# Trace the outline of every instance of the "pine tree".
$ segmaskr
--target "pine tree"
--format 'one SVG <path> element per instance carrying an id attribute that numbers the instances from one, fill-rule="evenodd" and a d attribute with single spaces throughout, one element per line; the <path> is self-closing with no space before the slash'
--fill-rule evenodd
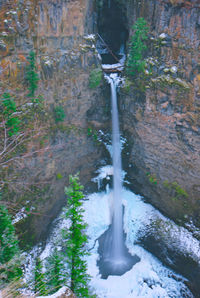
<path id="1" fill-rule="evenodd" d="M 46 277 L 48 288 L 49 288 L 48 293 L 50 293 L 50 294 L 55 292 L 64 285 L 65 279 L 63 275 L 64 268 L 63 263 L 63 258 L 59 252 L 55 249 L 55 250 L 52 255 L 47 259 L 48 263 Z"/>
<path id="2" fill-rule="evenodd" d="M 13 224 L 12 226 L 11 216 L 10 216 L 6 207 L 2 205 L 0 205 L 0 286 L 4 285 L 14 279 L 19 279 L 22 275 L 22 271 L 20 262 L 21 262 L 19 255 L 19 250 L 17 237 L 15 235 L 15 230 Z"/>
<path id="3" fill-rule="evenodd" d="M 70 175 L 69 180 L 70 186 L 65 188 L 65 192 L 68 198 L 66 216 L 67 219 L 70 219 L 71 224 L 68 231 L 63 231 L 63 235 L 66 240 L 66 252 L 70 274 L 70 287 L 73 292 L 79 297 L 90 297 L 88 288 L 88 284 L 90 277 L 87 273 L 87 264 L 83 257 L 88 256 L 88 252 L 85 245 L 87 242 L 87 237 L 85 233 L 86 225 L 84 222 L 83 217 L 84 209 L 82 208 L 84 196 L 82 190 L 83 190 L 83 186 L 79 184 L 79 179 L 77 175 L 74 176 Z"/>
<path id="4" fill-rule="evenodd" d="M 142 18 L 138 18 L 133 27 L 134 33 L 134 34 L 131 39 L 129 57 L 128 55 L 127 66 L 127 73 L 129 76 L 133 77 L 139 72 L 144 72 L 145 62 L 143 58 L 144 53 L 147 48 L 145 42 L 149 36 L 147 35 L 148 31 L 147 22 Z"/>
<path id="5" fill-rule="evenodd" d="M 36 62 L 35 53 L 32 51 L 31 51 L 28 58 L 29 64 L 27 68 L 26 78 L 29 84 L 29 88 L 28 88 L 30 92 L 29 92 L 28 96 L 33 97 L 34 97 L 36 89 L 37 89 L 38 85 L 39 78 L 37 73 L 36 70 Z"/>
<path id="6" fill-rule="evenodd" d="M 14 115 L 17 110 L 16 104 L 12 98 L 11 97 L 9 93 L 4 93 L 1 98 L 0 109 L 2 109 L 2 117 L 5 122 L 6 127 L 8 130 L 8 135 L 11 136 L 12 136 L 18 133 L 20 129 L 20 122 L 21 122 L 18 117 L 18 116 Z M 1 123 L 1 118 L 0 121 Z"/>
<path id="7" fill-rule="evenodd" d="M 39 257 L 37 258 L 36 259 L 36 264 L 34 274 L 34 289 L 35 293 L 39 294 L 40 295 L 46 295 L 47 291 L 46 292 L 46 287 L 44 273 L 42 271 L 42 263 Z"/>
<path id="8" fill-rule="evenodd" d="M 1 205 L 0 206 L 0 265 L 5 263 L 11 260 L 18 251 L 19 253 L 18 241 L 15 235 L 15 230 L 13 224 L 12 226 L 12 221 L 10 216 L 8 213 L 8 211 L 5 206 Z"/>

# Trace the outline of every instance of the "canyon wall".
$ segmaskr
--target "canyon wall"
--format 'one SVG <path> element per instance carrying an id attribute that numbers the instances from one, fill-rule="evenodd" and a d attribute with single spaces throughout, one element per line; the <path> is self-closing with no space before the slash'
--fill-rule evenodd
<path id="1" fill-rule="evenodd" d="M 123 158 L 125 169 L 128 173 L 128 177 L 134 190 L 143 195 L 153 204 L 163 212 L 176 221 L 192 228 L 193 223 L 200 228 L 200 119 L 199 115 L 200 111 L 200 21 L 199 17 L 200 7 L 199 1 L 146 1 L 127 1 L 128 25 L 130 29 L 138 17 L 144 17 L 147 21 L 149 28 L 148 50 L 146 54 L 146 70 L 144 76 L 134 82 L 128 81 L 120 92 L 120 108 L 123 133 L 127 138 L 128 146 Z"/>
<path id="2" fill-rule="evenodd" d="M 92 116 L 91 111 L 87 117 L 88 110 L 97 105 L 101 96 L 101 87 L 94 90 L 89 88 L 89 77 L 91 70 L 98 67 L 95 49 L 95 39 L 90 34 L 94 32 L 95 17 L 93 0 L 67 1 L 61 0 L 57 1 L 19 1 L 0 1 L 2 22 L 0 47 L 1 53 L 1 96 L 5 91 L 15 97 L 17 105 L 21 103 L 16 100 L 27 96 L 27 87 L 25 79 L 26 69 L 28 63 L 27 58 L 31 50 L 35 50 L 37 60 L 37 67 L 40 80 L 38 86 L 37 95 L 42 95 L 44 99 L 45 111 L 41 130 L 44 131 L 42 142 L 39 138 L 26 144 L 26 153 L 29 157 L 8 165 L 2 176 L 5 181 L 2 189 L 4 201 L 7 201 L 8 208 L 14 215 L 25 206 L 29 216 L 15 224 L 23 244 L 28 243 L 32 244 L 45 237 L 46 232 L 50 224 L 66 202 L 64 191 L 64 186 L 68 184 L 68 175 L 80 172 L 80 182 L 86 186 L 86 191 L 91 190 L 92 185 L 90 181 L 99 161 L 103 155 L 103 149 L 98 143 L 88 122 Z M 57 106 L 63 108 L 65 115 L 64 122 L 54 122 L 54 113 Z M 18 191 L 18 185 L 24 186 Z M 12 180 L 12 184 L 6 182 Z"/>

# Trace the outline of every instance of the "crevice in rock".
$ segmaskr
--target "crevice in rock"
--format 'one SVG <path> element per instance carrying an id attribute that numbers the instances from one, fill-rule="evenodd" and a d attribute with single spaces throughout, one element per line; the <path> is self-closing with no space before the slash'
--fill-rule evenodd
<path id="1" fill-rule="evenodd" d="M 121 58 L 126 50 L 125 47 L 126 42 L 128 39 L 128 28 L 127 30 L 128 25 L 126 15 L 126 7 L 122 4 L 121 4 L 116 0 L 104 0 L 102 1 L 98 1 L 97 29 L 99 37 L 97 43 L 97 49 L 102 59 L 102 64 L 113 64 L 118 63 Z"/>

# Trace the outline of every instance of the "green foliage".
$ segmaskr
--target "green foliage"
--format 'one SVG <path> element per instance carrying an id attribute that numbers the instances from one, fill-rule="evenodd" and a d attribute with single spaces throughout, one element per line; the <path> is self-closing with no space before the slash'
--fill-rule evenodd
<path id="1" fill-rule="evenodd" d="M 166 180 L 166 181 L 163 182 L 164 187 L 165 187 L 170 190 L 174 192 L 174 199 L 178 199 L 182 197 L 185 198 L 187 198 L 189 195 L 188 194 L 176 181 L 172 182 L 171 183 Z"/>
<path id="2" fill-rule="evenodd" d="M 87 131 L 87 135 L 90 136 L 94 135 L 93 134 L 93 132 L 92 128 L 89 127 Z"/>
<path id="3" fill-rule="evenodd" d="M 29 92 L 28 96 L 33 97 L 34 97 L 36 89 L 37 89 L 38 85 L 39 78 L 37 73 L 36 70 L 36 60 L 35 53 L 32 51 L 31 51 L 28 57 L 29 65 L 27 67 L 26 78 L 28 82 L 29 86 L 29 88 L 28 88 L 30 92 Z"/>
<path id="4" fill-rule="evenodd" d="M 98 68 L 97 69 L 93 69 L 90 74 L 89 79 L 89 88 L 93 89 L 98 87 L 100 84 L 102 80 L 102 70 Z"/>
<path id="5" fill-rule="evenodd" d="M 14 227 L 13 227 L 10 215 L 9 216 L 8 211 L 5 206 L 1 205 L 0 206 L 0 264 L 3 264 L 11 260 L 17 252 L 19 252 L 18 242 L 15 233 Z"/>
<path id="6" fill-rule="evenodd" d="M 14 281 L 18 280 L 22 277 L 23 273 L 21 266 L 21 260 L 19 255 L 17 253 L 11 260 L 6 263 L 5 262 L 2 266 L 0 263 L 0 286 L 3 285 L 5 286 L 5 284 L 9 283 L 14 280 Z"/>
<path id="7" fill-rule="evenodd" d="M 4 93 L 2 97 L 2 102 L 4 107 L 3 114 L 3 115 L 8 116 L 14 112 L 16 112 L 16 105 L 13 99 L 11 99 L 11 97 L 9 93 Z"/>
<path id="8" fill-rule="evenodd" d="M 12 223 L 11 218 L 5 206 L 1 205 L 0 206 L 0 285 L 3 284 L 7 283 L 14 279 L 19 278 L 22 276 L 22 270 L 20 266 L 20 259 L 18 255 L 19 253 L 18 241 L 15 235 L 15 231 L 13 226 Z"/>
<path id="9" fill-rule="evenodd" d="M 66 278 L 64 278 L 63 273 L 64 271 L 63 258 L 59 252 L 55 249 L 55 250 L 52 255 L 48 258 L 48 266 L 46 276 L 47 283 L 48 289 L 48 294 L 51 294 L 55 292 L 64 285 Z"/>
<path id="10" fill-rule="evenodd" d="M 87 130 L 87 133 L 88 137 L 92 137 L 95 142 L 98 142 L 98 135 L 96 130 L 93 130 L 90 126 Z"/>
<path id="11" fill-rule="evenodd" d="M 157 185 L 158 183 L 158 181 L 155 174 L 151 174 L 148 172 L 147 171 L 146 175 L 148 178 L 150 183 Z"/>
<path id="12" fill-rule="evenodd" d="M 54 113 L 55 121 L 56 123 L 61 122 L 63 122 L 66 115 L 65 114 L 64 110 L 62 106 L 56 106 L 54 109 Z"/>
<path id="13" fill-rule="evenodd" d="M 130 45 L 130 49 L 126 67 L 127 74 L 131 77 L 136 77 L 134 76 L 138 73 L 144 72 L 145 64 L 145 60 L 144 62 L 143 55 L 144 53 L 147 48 L 145 41 L 148 37 L 147 35 L 148 31 L 147 22 L 143 19 L 145 18 L 138 18 L 133 27 L 134 33 L 134 34 L 131 39 Z"/>
<path id="14" fill-rule="evenodd" d="M 125 93 L 129 93 L 131 89 L 131 87 L 133 84 L 133 82 L 127 78 L 125 78 L 123 85 L 121 88 Z"/>
<path id="15" fill-rule="evenodd" d="M 14 114 L 17 111 L 15 102 L 14 101 L 11 97 L 9 93 L 4 93 L 2 96 L 1 101 L 1 105 L 2 113 L 5 123 L 7 130 L 8 128 L 8 132 L 9 136 L 10 136 L 14 135 L 18 133 L 20 129 L 20 122 L 19 117 Z"/>
<path id="16" fill-rule="evenodd" d="M 42 269 L 42 263 L 40 259 L 41 258 L 37 258 L 36 260 L 36 264 L 34 274 L 34 289 L 35 293 L 39 294 L 40 295 L 45 295 L 47 293 L 46 288 L 44 272 L 43 274 Z"/>
<path id="17" fill-rule="evenodd" d="M 40 95 L 36 98 L 32 98 L 32 102 L 35 104 L 37 104 L 37 107 L 42 110 L 43 110 L 44 106 L 43 103 L 44 105 L 44 100 L 43 96 Z"/>
<path id="18" fill-rule="evenodd" d="M 56 176 L 57 180 L 61 180 L 63 177 L 64 176 L 60 173 L 56 173 L 58 174 Z"/>
<path id="19" fill-rule="evenodd" d="M 87 237 L 85 233 L 86 225 L 83 220 L 83 216 L 84 210 L 82 207 L 83 201 L 84 196 L 82 190 L 83 190 L 83 186 L 79 184 L 79 179 L 77 175 L 73 176 L 70 175 L 69 180 L 70 186 L 65 188 L 65 192 L 68 198 L 66 216 L 67 219 L 70 219 L 71 224 L 68 231 L 63 231 L 63 236 L 66 241 L 66 252 L 70 274 L 71 286 L 71 290 L 79 297 L 89 297 L 89 291 L 87 286 L 90 279 L 90 277 L 87 273 L 87 264 L 84 258 L 88 253 L 85 245 L 87 242 Z"/>

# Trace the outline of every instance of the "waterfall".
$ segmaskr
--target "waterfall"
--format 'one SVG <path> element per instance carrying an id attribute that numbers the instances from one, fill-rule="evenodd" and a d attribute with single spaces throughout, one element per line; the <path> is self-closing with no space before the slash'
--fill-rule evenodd
<path id="1" fill-rule="evenodd" d="M 112 145 L 113 177 L 113 189 L 112 193 L 113 195 L 112 222 L 110 226 L 106 232 L 99 238 L 99 250 L 100 258 L 97 263 L 101 272 L 102 278 L 106 278 L 110 275 L 121 275 L 131 268 L 136 263 L 140 260 L 136 255 L 132 256 L 125 245 L 125 236 L 123 228 L 123 218 L 122 195 L 122 176 L 121 153 L 120 133 L 119 126 L 119 120 L 117 102 L 117 86 L 119 85 L 120 79 L 116 73 L 113 73 L 105 76 L 111 87 L 112 113 Z"/>
<path id="2" fill-rule="evenodd" d="M 122 175 L 121 156 L 120 133 L 119 126 L 119 122 L 117 102 L 117 93 L 116 89 L 119 82 L 119 78 L 118 78 L 117 74 L 112 74 L 109 81 L 111 88 L 112 112 L 112 136 L 113 158 L 113 194 L 114 198 L 113 203 L 114 201 L 113 212 L 113 224 L 112 222 L 113 228 L 113 245 L 112 243 L 113 260 L 118 261 L 123 257 L 123 222 L 122 199 Z"/>

